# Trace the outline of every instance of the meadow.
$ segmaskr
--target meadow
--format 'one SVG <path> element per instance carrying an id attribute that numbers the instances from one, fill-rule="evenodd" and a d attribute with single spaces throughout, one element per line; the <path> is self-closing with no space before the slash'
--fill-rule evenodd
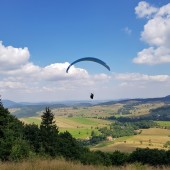
<path id="1" fill-rule="evenodd" d="M 91 135 L 92 131 L 94 131 L 97 136 L 100 132 L 99 133 L 98 128 L 102 127 L 107 126 L 111 123 L 110 121 L 94 118 L 75 117 L 71 117 L 55 116 L 55 120 L 58 127 L 59 127 L 59 131 L 62 132 L 66 131 L 70 132 L 73 137 L 81 139 L 87 139 L 92 136 Z M 30 117 L 26 118 L 21 118 L 20 120 L 27 124 L 36 123 L 34 124 L 40 125 L 41 121 L 41 118 L 39 117 Z"/>
<path id="2" fill-rule="evenodd" d="M 136 135 L 132 136 L 122 137 L 115 139 L 112 140 L 114 141 L 106 141 L 99 144 L 93 147 L 90 148 L 93 150 L 100 150 L 106 152 L 112 152 L 116 150 L 118 150 L 124 152 L 131 152 L 135 150 L 137 149 L 135 148 L 147 148 L 147 147 L 151 149 L 155 148 L 162 149 L 166 149 L 162 146 L 168 141 L 170 141 L 170 130 L 166 129 L 155 128 L 152 128 L 148 129 L 143 129 L 141 134 Z"/>
<path id="3" fill-rule="evenodd" d="M 103 106 L 97 105 L 99 106 L 83 107 L 74 107 L 62 108 L 52 109 L 53 112 L 55 116 L 66 116 L 70 117 L 75 116 L 73 117 L 77 116 L 82 117 L 94 118 L 98 118 L 102 117 L 103 118 L 116 114 L 118 110 L 119 109 L 124 105 L 122 104 L 112 104 L 114 105 L 107 106 Z M 42 114 L 41 112 L 40 114 Z"/>
<path id="4" fill-rule="evenodd" d="M 162 127 L 166 128 L 170 128 L 170 121 L 155 121 L 156 123 Z"/>
<path id="5" fill-rule="evenodd" d="M 149 114 L 149 110 L 152 109 L 153 109 L 166 105 L 162 102 L 158 102 L 160 103 L 153 103 L 141 104 L 133 107 L 136 107 L 134 108 L 136 109 L 131 111 L 132 115 L 130 116 L 139 116 Z"/>

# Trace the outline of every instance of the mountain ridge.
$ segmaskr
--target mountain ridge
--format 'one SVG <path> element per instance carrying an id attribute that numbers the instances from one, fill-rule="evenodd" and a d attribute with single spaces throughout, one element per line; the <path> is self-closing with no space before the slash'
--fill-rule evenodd
<path id="1" fill-rule="evenodd" d="M 159 101 L 166 102 L 170 102 L 170 95 L 168 95 L 164 97 L 146 98 L 137 98 L 127 99 L 103 100 L 94 100 L 93 102 L 89 100 L 71 101 L 66 101 L 48 102 L 16 102 L 8 99 L 2 100 L 4 107 L 9 108 L 19 107 L 28 106 L 40 106 L 44 105 L 51 106 L 59 105 L 67 107 L 72 106 L 79 106 L 77 107 L 85 106 L 102 105 L 109 105 L 119 103 L 137 102 L 147 103 L 148 102 L 161 102 Z"/>

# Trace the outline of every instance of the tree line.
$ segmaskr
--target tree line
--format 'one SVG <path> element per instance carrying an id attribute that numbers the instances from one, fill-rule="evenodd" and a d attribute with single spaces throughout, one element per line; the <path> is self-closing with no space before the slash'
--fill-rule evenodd
<path id="1" fill-rule="evenodd" d="M 97 136 L 92 130 L 91 137 L 89 140 L 82 140 L 80 141 L 84 143 L 83 144 L 87 146 L 94 145 L 95 145 L 107 139 L 108 136 L 111 136 L 113 138 L 117 138 L 125 136 L 130 136 L 139 134 L 143 131 L 140 129 L 146 129 L 154 127 L 158 127 L 158 124 L 155 122 L 151 120 L 147 120 L 133 121 L 128 122 L 124 121 L 119 122 L 121 121 L 116 120 L 115 122 L 110 124 L 109 126 L 100 128 L 97 130 L 99 130 L 101 134 L 97 134 Z M 125 119 L 123 120 L 128 120 L 126 119 Z"/>
<path id="2" fill-rule="evenodd" d="M 39 156 L 55 158 L 59 157 L 63 157 L 67 160 L 75 160 L 79 161 L 84 164 L 92 164 L 109 166 L 112 165 L 123 165 L 129 163 L 138 162 L 150 164 L 155 166 L 158 165 L 170 165 L 170 151 L 161 150 L 153 149 L 155 150 L 147 149 L 138 149 L 130 153 L 124 153 L 117 151 L 110 153 L 106 153 L 99 151 L 90 151 L 89 148 L 85 147 L 68 132 L 59 133 L 58 127 L 56 125 L 54 116 L 50 108 L 46 107 L 41 117 L 42 120 L 40 126 L 33 124 L 24 124 L 14 116 L 10 114 L 9 110 L 3 107 L 1 100 L 0 101 L 0 161 L 19 161 L 24 159 L 28 159 Z"/>

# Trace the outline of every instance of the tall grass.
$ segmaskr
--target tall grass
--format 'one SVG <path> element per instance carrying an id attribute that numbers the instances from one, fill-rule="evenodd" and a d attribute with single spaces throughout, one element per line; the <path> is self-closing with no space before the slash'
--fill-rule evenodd
<path id="1" fill-rule="evenodd" d="M 166 167 L 158 168 L 145 165 L 137 164 L 128 165 L 120 167 L 111 167 L 99 166 L 87 165 L 83 165 L 77 162 L 73 162 L 67 161 L 60 159 L 55 159 L 51 160 L 47 159 L 48 160 L 40 159 L 36 159 L 34 160 L 25 161 L 19 162 L 10 162 L 0 163 L 0 170 L 160 170 L 158 169 L 165 170 L 169 170 L 170 168 L 170 167 Z"/>

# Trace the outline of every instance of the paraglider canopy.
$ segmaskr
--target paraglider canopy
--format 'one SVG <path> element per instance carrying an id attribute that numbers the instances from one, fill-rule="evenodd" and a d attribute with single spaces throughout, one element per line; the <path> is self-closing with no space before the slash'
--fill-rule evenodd
<path id="1" fill-rule="evenodd" d="M 68 67 L 66 71 L 67 74 L 71 66 L 79 62 L 84 61 L 90 61 L 98 63 L 102 65 L 108 69 L 110 72 L 110 67 L 103 61 L 97 58 L 91 57 L 84 57 L 86 58 L 81 58 L 71 63 Z"/>

